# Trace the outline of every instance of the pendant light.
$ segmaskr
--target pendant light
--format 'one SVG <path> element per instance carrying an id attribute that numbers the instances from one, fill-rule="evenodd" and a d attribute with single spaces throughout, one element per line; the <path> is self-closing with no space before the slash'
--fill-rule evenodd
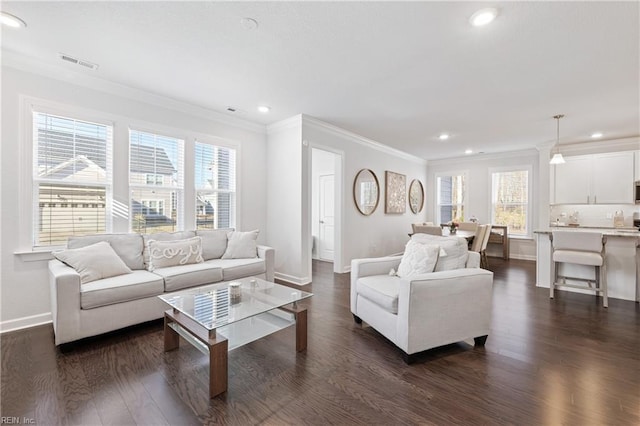
<path id="1" fill-rule="evenodd" d="M 553 156 L 549 163 L 555 165 L 559 164 L 563 164 L 566 162 L 565 161 L 559 149 L 559 125 L 560 119 L 564 117 L 564 115 L 562 114 L 558 114 L 553 117 L 557 122 L 557 138 L 555 148 L 556 152 Z"/>

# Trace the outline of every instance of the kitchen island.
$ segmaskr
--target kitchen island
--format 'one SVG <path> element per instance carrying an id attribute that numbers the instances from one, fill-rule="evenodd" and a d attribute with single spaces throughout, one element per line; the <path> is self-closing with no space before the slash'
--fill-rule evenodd
<path id="1" fill-rule="evenodd" d="M 577 232 L 601 232 L 605 237 L 605 258 L 606 276 L 608 288 L 608 297 L 626 300 L 639 301 L 640 293 L 640 252 L 639 248 L 640 242 L 640 232 L 632 229 L 569 227 L 551 227 L 547 229 L 535 231 L 537 244 L 536 286 L 549 288 L 553 277 L 553 269 L 551 235 L 554 230 Z M 561 264 L 561 274 L 587 278 L 593 277 L 593 268 L 582 265 Z M 589 294 L 594 294 L 585 290 L 569 288 L 563 288 L 559 291 L 571 291 Z"/>

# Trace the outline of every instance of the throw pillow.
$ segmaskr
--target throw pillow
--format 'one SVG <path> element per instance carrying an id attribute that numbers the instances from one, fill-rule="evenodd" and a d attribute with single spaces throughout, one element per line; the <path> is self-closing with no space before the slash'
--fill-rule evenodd
<path id="1" fill-rule="evenodd" d="M 253 230 L 255 231 L 241 232 L 236 231 L 228 233 L 228 240 L 227 249 L 221 259 L 230 259 L 253 258 L 257 258 L 257 243 L 256 241 L 258 236 L 259 230 Z"/>
<path id="2" fill-rule="evenodd" d="M 189 239 L 169 241 L 148 240 L 149 262 L 148 270 L 151 271 L 160 268 L 198 263 L 203 263 L 202 250 L 202 241 L 201 237 L 194 237 Z"/>
<path id="3" fill-rule="evenodd" d="M 468 257 L 468 246 L 465 238 L 454 236 L 444 237 L 425 234 L 414 234 L 411 238 L 412 241 L 425 244 L 436 244 L 443 248 L 446 252 L 446 257 L 440 256 L 436 264 L 434 271 L 437 272 L 441 271 L 465 268 Z"/>
<path id="4" fill-rule="evenodd" d="M 213 259 L 220 259 L 226 251 L 228 238 L 227 234 L 234 229 L 218 229 L 214 230 L 199 230 L 195 233 L 202 238 L 202 244 L 203 258 L 205 261 Z"/>
<path id="5" fill-rule="evenodd" d="M 407 244 L 397 272 L 397 276 L 404 278 L 427 273 L 433 272 L 437 261 L 440 250 L 440 246 L 428 244 L 423 244 L 413 241 L 409 241 Z"/>
<path id="6" fill-rule="evenodd" d="M 108 242 L 103 241 L 80 248 L 63 250 L 53 253 L 54 257 L 76 270 L 80 275 L 81 284 L 84 284 L 101 279 L 131 273 L 133 272 L 116 253 Z"/>

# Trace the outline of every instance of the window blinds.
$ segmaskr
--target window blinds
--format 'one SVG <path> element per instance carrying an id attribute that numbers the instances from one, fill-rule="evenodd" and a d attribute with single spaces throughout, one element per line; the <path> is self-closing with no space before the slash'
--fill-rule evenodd
<path id="1" fill-rule="evenodd" d="M 34 224 L 35 228 L 33 246 L 64 245 L 70 235 L 82 235 L 105 232 L 109 225 L 107 214 L 107 201 L 110 196 L 113 128 L 107 125 L 89 122 L 38 112 L 33 112 L 33 146 Z"/>
<path id="2" fill-rule="evenodd" d="M 197 229 L 207 229 L 230 228 L 235 227 L 236 183 L 236 152 L 233 148 L 221 147 L 199 142 L 195 142 L 195 177 L 196 199 L 196 223 Z"/>
<path id="3" fill-rule="evenodd" d="M 147 233 L 170 232 L 181 229 L 182 213 L 182 197 L 184 185 L 184 140 L 140 131 L 130 130 L 130 167 L 129 180 L 131 192 L 130 207 L 131 228 L 133 232 Z"/>

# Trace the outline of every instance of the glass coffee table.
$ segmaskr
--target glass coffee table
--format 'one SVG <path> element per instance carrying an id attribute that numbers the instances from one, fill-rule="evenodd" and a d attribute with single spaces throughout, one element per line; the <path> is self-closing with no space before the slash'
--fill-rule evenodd
<path id="1" fill-rule="evenodd" d="M 247 278 L 238 280 L 218 283 L 157 296 L 172 307 L 164 314 L 164 351 L 178 349 L 180 336 L 209 356 L 210 376 L 210 398 L 226 392 L 228 373 L 228 351 L 261 338 L 290 326 L 296 325 L 296 349 L 299 353 L 307 348 L 307 310 L 298 306 L 297 302 L 312 296 L 313 294 L 257 278 Z"/>

